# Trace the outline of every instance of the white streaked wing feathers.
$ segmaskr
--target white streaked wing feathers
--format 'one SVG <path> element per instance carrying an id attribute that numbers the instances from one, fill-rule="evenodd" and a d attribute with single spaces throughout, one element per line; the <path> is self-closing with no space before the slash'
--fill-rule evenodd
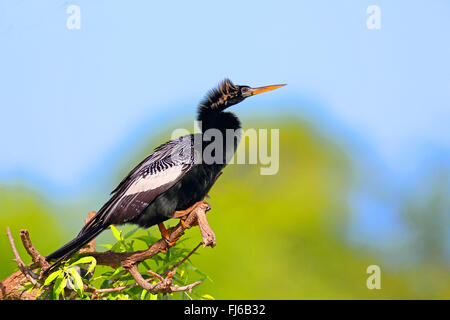
<path id="1" fill-rule="evenodd" d="M 128 188 L 124 194 L 124 196 L 130 195 L 155 189 L 163 185 L 173 182 L 183 174 L 183 165 L 178 165 L 170 167 L 165 170 L 157 172 L 153 174 L 149 174 L 144 177 L 142 176 L 132 183 Z"/>

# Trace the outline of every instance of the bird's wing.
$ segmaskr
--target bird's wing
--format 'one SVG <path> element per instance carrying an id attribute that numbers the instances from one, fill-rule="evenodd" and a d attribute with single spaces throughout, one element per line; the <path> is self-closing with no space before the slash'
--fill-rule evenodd
<path id="1" fill-rule="evenodd" d="M 131 220 L 143 211 L 156 197 L 170 188 L 183 177 L 186 173 L 190 171 L 194 164 L 194 157 L 193 138 L 191 134 L 168 142 L 160 146 L 151 154 L 132 170 L 119 184 L 113 191 L 113 195 L 109 201 L 100 209 L 96 216 L 87 224 L 91 225 L 99 223 L 116 224 L 124 223 Z"/>
<path id="2" fill-rule="evenodd" d="M 149 173 L 153 174 L 160 169 L 164 169 L 169 166 L 183 164 L 189 164 L 193 162 L 193 135 L 188 135 L 167 142 L 154 149 L 153 153 L 148 156 L 131 171 L 119 184 L 111 193 L 112 194 L 116 193 L 120 190 L 122 190 L 128 186 L 130 182 L 142 176 L 148 175 Z"/>

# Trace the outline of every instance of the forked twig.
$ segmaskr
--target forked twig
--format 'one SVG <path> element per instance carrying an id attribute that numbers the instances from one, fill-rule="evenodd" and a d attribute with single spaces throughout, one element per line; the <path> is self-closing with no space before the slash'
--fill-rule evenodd
<path id="1" fill-rule="evenodd" d="M 17 263 L 19 268 L 26 277 L 34 286 L 38 286 L 39 288 L 40 284 L 34 279 L 39 279 L 39 276 L 31 271 L 31 270 L 27 268 L 20 256 L 16 248 L 13 237 L 12 236 L 9 227 L 7 227 L 7 235 L 9 239 L 12 250 L 15 256 L 15 257 L 14 261 Z"/>

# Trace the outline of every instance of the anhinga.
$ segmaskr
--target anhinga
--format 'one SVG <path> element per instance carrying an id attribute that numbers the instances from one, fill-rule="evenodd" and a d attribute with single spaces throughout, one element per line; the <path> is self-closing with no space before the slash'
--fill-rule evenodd
<path id="1" fill-rule="evenodd" d="M 117 225 L 129 223 L 138 225 L 145 228 L 158 224 L 163 237 L 167 238 L 167 233 L 162 222 L 171 218 L 181 218 L 188 213 L 195 204 L 205 198 L 215 180 L 231 158 L 237 147 L 239 138 L 235 138 L 231 146 L 224 146 L 223 158 L 216 162 L 196 161 L 196 155 L 204 150 L 206 143 L 201 136 L 209 129 L 216 129 L 225 136 L 227 129 L 236 130 L 240 129 L 240 122 L 234 114 L 224 110 L 250 96 L 278 88 L 284 85 L 274 85 L 255 88 L 233 84 L 229 79 L 224 79 L 216 89 L 211 90 L 199 105 L 197 120 L 201 121 L 202 133 L 192 134 L 167 142 L 158 147 L 126 176 L 112 192 L 112 196 L 88 222 L 74 239 L 46 257 L 47 261 L 57 259 L 55 264 L 69 257 L 97 236 L 111 225 Z"/>

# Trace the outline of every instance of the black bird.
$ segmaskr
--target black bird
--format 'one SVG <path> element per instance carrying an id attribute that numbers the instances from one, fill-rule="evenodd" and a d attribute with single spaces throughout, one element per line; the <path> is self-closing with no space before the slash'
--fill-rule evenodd
<path id="1" fill-rule="evenodd" d="M 224 79 L 216 89 L 212 89 L 199 104 L 197 120 L 201 122 L 202 133 L 187 135 L 165 143 L 158 147 L 126 176 L 112 192 L 112 196 L 88 222 L 74 239 L 46 257 L 47 261 L 56 259 L 54 266 L 59 262 L 68 258 L 110 226 L 130 223 L 145 228 L 158 224 L 163 237 L 167 237 L 163 222 L 171 218 L 181 218 L 198 202 L 204 199 L 218 176 L 234 154 L 239 142 L 239 134 L 235 135 L 231 145 L 226 145 L 226 139 L 223 137 L 223 152 L 211 152 L 212 161 L 205 158 L 203 153 L 208 144 L 203 138 L 209 129 L 218 130 L 225 138 L 227 129 L 237 131 L 241 128 L 239 119 L 232 113 L 223 111 L 250 96 L 278 88 L 284 85 L 276 85 L 254 88 L 234 84 L 228 79 Z"/>

